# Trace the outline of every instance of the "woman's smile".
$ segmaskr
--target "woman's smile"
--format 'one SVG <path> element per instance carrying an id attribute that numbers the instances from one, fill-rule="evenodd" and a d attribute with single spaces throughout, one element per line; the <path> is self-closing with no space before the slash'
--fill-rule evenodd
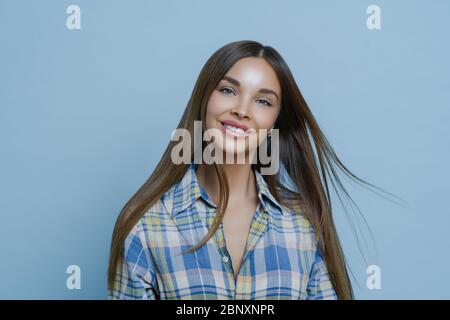
<path id="1" fill-rule="evenodd" d="M 237 127 L 236 125 L 231 125 L 230 121 L 225 121 L 223 122 L 219 122 L 220 124 L 221 131 L 225 134 L 236 139 L 239 138 L 244 138 L 249 136 L 253 133 L 255 132 L 254 129 L 249 128 L 245 130 L 241 127 Z"/>

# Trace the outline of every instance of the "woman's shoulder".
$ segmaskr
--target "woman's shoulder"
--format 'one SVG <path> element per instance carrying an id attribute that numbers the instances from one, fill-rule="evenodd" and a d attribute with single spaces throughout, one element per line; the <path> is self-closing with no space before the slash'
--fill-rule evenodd
<path id="1" fill-rule="evenodd" d="M 161 196 L 152 203 L 145 211 L 142 215 L 136 222 L 133 227 L 130 231 L 128 237 L 133 237 L 138 235 L 142 238 L 146 238 L 142 235 L 151 230 L 155 231 L 155 227 L 166 225 L 167 221 L 166 219 L 170 219 L 172 210 L 171 206 L 173 187 L 171 187 Z"/>
<path id="2" fill-rule="evenodd" d="M 145 212 L 142 218 L 144 219 L 148 217 L 170 217 L 172 210 L 173 206 L 174 194 L 175 184 L 165 192 L 157 199 L 153 201 L 153 202 Z"/>
<path id="3" fill-rule="evenodd" d="M 279 219 L 271 219 L 276 225 L 274 229 L 278 231 L 279 235 L 284 239 L 288 247 L 302 250 L 303 253 L 312 259 L 316 250 L 316 236 L 315 229 L 305 213 L 305 209 L 301 206 L 290 203 L 289 204 L 283 203 L 282 206 L 282 215 L 275 215 L 281 218 Z"/>
<path id="4" fill-rule="evenodd" d="M 307 216 L 305 207 L 299 203 L 290 201 L 292 202 L 286 202 L 280 203 L 283 212 L 283 216 L 286 216 L 294 224 L 300 228 L 305 232 L 314 232 L 313 224 L 310 221 Z"/>

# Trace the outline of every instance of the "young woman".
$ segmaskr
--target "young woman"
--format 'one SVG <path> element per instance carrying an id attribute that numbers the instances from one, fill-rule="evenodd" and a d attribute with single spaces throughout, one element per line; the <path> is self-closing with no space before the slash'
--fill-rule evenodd
<path id="1" fill-rule="evenodd" d="M 274 48 L 252 41 L 240 41 L 225 45 L 213 54 L 202 69 L 178 127 L 191 134 L 184 137 L 194 137 L 194 121 L 201 121 L 202 134 L 205 130 L 216 129 L 220 134 L 201 142 L 201 151 L 211 144 L 224 155 L 232 155 L 233 160 L 242 153 L 257 161 L 209 163 L 194 161 L 195 147 L 187 153 L 190 163 L 174 162 L 174 149 L 179 142 L 170 141 L 164 154 L 151 176 L 127 203 L 118 218 L 113 232 L 108 274 L 109 299 L 354 299 L 343 253 L 333 222 L 326 173 L 330 169 L 340 185 L 333 163 L 357 180 L 366 183 L 349 172 L 339 160 L 318 126 L 299 89 L 286 63 Z M 274 174 L 263 175 L 261 171 L 274 163 L 261 162 L 258 152 L 263 145 L 267 146 L 270 153 L 279 155 L 279 168 Z M 273 130 L 277 130 L 277 144 L 273 144 Z"/>

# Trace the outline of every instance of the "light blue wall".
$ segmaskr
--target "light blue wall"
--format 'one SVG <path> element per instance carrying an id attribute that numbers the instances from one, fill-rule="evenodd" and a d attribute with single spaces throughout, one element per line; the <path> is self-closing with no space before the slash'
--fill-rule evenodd
<path id="1" fill-rule="evenodd" d="M 357 299 L 413 299 L 450 298 L 450 247 L 448 198 L 449 194 L 450 131 L 450 48 L 448 40 L 450 1 L 260 1 L 26 1 L 0 0 L 0 299 L 105 299 L 107 259 L 113 224 L 121 208 L 152 172 L 183 112 L 201 67 L 215 50 L 231 41 L 250 39 L 275 47 L 285 58 L 320 125 L 346 166 L 358 176 L 405 199 L 406 203 L 396 204 L 352 183 L 345 184 L 369 223 L 376 240 L 378 255 L 363 248 L 367 263 L 363 259 L 339 202 L 334 202 L 336 220 L 353 274 Z M 67 290 L 66 285 L 66 267 L 72 264 L 81 266 L 82 290 Z M 370 263 L 381 267 L 381 290 L 369 290 L 366 286 L 366 268 Z M 382 30 L 371 30 L 366 27 L 367 7 L 372 4 L 380 5 Z M 81 7 L 81 30 L 66 29 L 67 8 L 72 3 Z"/>

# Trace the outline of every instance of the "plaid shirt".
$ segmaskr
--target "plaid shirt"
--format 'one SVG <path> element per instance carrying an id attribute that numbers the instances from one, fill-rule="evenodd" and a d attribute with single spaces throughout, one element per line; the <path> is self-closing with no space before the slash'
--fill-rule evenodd
<path id="1" fill-rule="evenodd" d="M 197 164 L 191 164 L 183 178 L 173 186 L 145 213 L 126 238 L 123 261 L 118 268 L 112 290 L 108 291 L 108 299 L 198 299 L 202 300 L 239 299 L 251 300 L 256 299 L 337 299 L 336 293 L 332 285 L 320 252 L 316 246 L 313 227 L 304 216 L 280 204 L 269 191 L 266 183 L 261 174 L 255 170 L 256 181 L 259 203 L 251 224 L 246 246 L 239 273 L 235 279 L 230 255 L 226 249 L 223 224 L 206 244 L 192 253 L 180 254 L 184 250 L 199 242 L 206 234 L 212 224 L 217 207 L 199 184 L 196 175 Z"/>

